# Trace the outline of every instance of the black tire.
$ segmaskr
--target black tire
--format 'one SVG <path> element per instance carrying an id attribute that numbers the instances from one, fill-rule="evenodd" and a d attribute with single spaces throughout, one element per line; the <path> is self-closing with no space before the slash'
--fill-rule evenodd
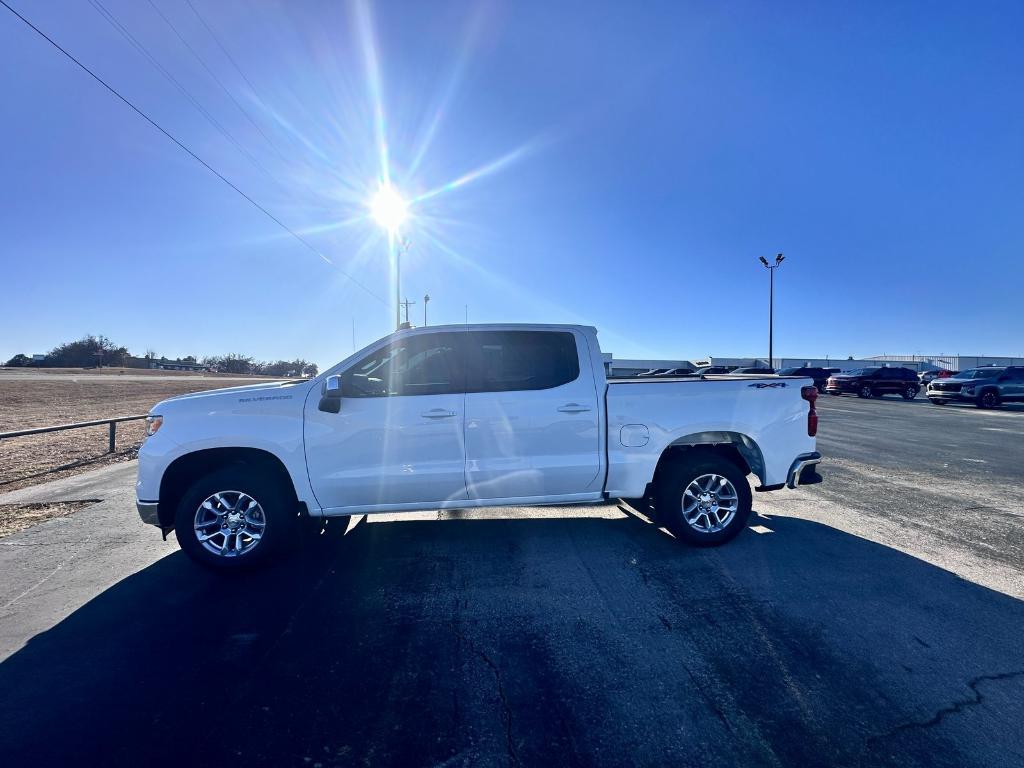
<path id="1" fill-rule="evenodd" d="M 989 409 L 998 407 L 1000 404 L 1000 400 L 998 392 L 994 390 L 985 390 L 976 398 L 976 405 L 978 408 Z"/>
<path id="2" fill-rule="evenodd" d="M 743 472 L 731 461 L 726 458 L 705 453 L 698 453 L 679 459 L 661 471 L 655 493 L 655 504 L 659 521 L 678 538 L 694 546 L 717 546 L 732 540 L 744 529 L 751 513 L 752 505 L 752 496 L 749 484 Z M 693 481 L 710 474 L 724 477 L 736 492 L 737 507 L 733 515 L 721 530 L 702 532 L 688 522 L 683 511 L 683 501 L 686 490 Z"/>
<path id="3" fill-rule="evenodd" d="M 914 399 L 918 396 L 919 388 L 916 386 L 908 386 L 901 394 L 904 399 L 909 401 Z"/>
<path id="4" fill-rule="evenodd" d="M 181 548 L 190 558 L 201 565 L 221 571 L 233 571 L 263 564 L 287 550 L 294 541 L 299 526 L 296 506 L 289 492 L 278 479 L 239 465 L 215 471 L 197 480 L 182 497 L 175 515 L 175 534 Z M 258 504 L 263 525 L 258 541 L 244 534 L 220 533 L 213 524 L 205 530 L 212 535 L 222 537 L 210 541 L 212 547 L 222 543 L 230 549 L 240 541 L 255 541 L 254 545 L 237 554 L 215 555 L 200 541 L 195 526 L 201 505 L 216 494 L 223 494 L 230 501 L 235 493 L 245 494 Z M 236 503 L 241 499 L 236 497 L 232 500 Z"/>
<path id="5" fill-rule="evenodd" d="M 859 388 L 858 392 L 858 396 L 865 399 L 874 397 L 876 393 L 872 389 L 870 386 L 865 385 Z"/>
<path id="6" fill-rule="evenodd" d="M 817 389 L 820 395 L 822 395 L 826 394 L 826 390 L 825 385 L 818 385 Z"/>

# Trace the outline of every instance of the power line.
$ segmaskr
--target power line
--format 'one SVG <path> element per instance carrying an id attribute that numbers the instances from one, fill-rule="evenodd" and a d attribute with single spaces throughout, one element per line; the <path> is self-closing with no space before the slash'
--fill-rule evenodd
<path id="1" fill-rule="evenodd" d="M 388 301 L 380 296 L 350 274 L 343 270 L 308 241 L 292 229 L 214 168 L 98 75 L 55 41 L 4 0 L 0 0 L 2 5 L 36 33 L 152 126 L 272 221 L 323 260 L 336 268 L 346 278 L 382 303 L 388 306 Z"/>
<path id="2" fill-rule="evenodd" d="M 186 0 L 186 2 L 194 14 L 204 27 L 222 52 L 258 100 L 265 106 L 266 102 L 260 97 L 256 89 L 246 76 L 211 26 L 200 13 L 190 0 Z"/>
<path id="3" fill-rule="evenodd" d="M 127 28 L 123 23 L 98 0 L 88 0 L 95 10 L 125 39 L 159 71 L 161 75 L 177 88 L 180 93 L 193 105 L 214 128 L 240 152 L 259 170 L 269 178 L 274 180 L 267 169 L 250 153 L 234 137 L 191 93 L 174 75 L 169 72 Z"/>
<path id="4" fill-rule="evenodd" d="M 167 25 L 179 40 L 199 63 L 208 74 L 252 125 L 275 151 L 282 160 L 286 159 L 274 143 L 245 108 L 234 96 L 203 58 L 184 37 L 174 24 L 160 9 L 153 0 L 149 0 L 149 4 Z"/>

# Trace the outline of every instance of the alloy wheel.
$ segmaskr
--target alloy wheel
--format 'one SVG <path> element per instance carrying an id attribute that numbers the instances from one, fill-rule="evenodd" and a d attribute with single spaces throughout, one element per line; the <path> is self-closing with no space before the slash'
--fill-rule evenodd
<path id="1" fill-rule="evenodd" d="M 220 557 L 239 557 L 249 553 L 260 544 L 266 529 L 267 519 L 263 508 L 253 497 L 241 491 L 227 490 L 212 494 L 203 501 L 196 510 L 194 521 L 194 529 L 197 539 L 206 550 Z"/>
<path id="2" fill-rule="evenodd" d="M 735 487 L 726 477 L 712 472 L 700 476 L 690 482 L 684 491 L 681 504 L 684 518 L 693 529 L 702 533 L 712 533 L 723 530 L 730 524 L 738 509 L 739 499 Z"/>

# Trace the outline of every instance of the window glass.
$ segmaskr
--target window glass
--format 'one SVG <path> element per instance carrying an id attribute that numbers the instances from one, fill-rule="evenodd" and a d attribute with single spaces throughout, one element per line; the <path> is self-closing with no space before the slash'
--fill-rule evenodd
<path id="1" fill-rule="evenodd" d="M 446 333 L 411 336 L 372 353 L 349 369 L 343 376 L 343 397 L 377 397 L 461 393 L 464 389 L 464 366 L 458 343 L 459 334 Z"/>
<path id="2" fill-rule="evenodd" d="M 580 372 L 575 337 L 569 332 L 531 331 L 491 331 L 470 333 L 470 354 L 473 361 L 473 376 L 469 384 L 469 391 L 500 391 L 537 390 L 557 387 L 577 379 Z"/>

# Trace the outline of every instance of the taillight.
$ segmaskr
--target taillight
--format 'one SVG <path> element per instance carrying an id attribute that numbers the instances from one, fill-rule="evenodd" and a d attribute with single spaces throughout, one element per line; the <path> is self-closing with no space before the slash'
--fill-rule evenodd
<path id="1" fill-rule="evenodd" d="M 801 395 L 804 400 L 808 401 L 809 407 L 807 425 L 807 434 L 812 437 L 816 436 L 818 424 L 818 417 L 816 411 L 815 404 L 819 393 L 816 387 L 812 386 L 806 386 L 801 388 Z"/>

